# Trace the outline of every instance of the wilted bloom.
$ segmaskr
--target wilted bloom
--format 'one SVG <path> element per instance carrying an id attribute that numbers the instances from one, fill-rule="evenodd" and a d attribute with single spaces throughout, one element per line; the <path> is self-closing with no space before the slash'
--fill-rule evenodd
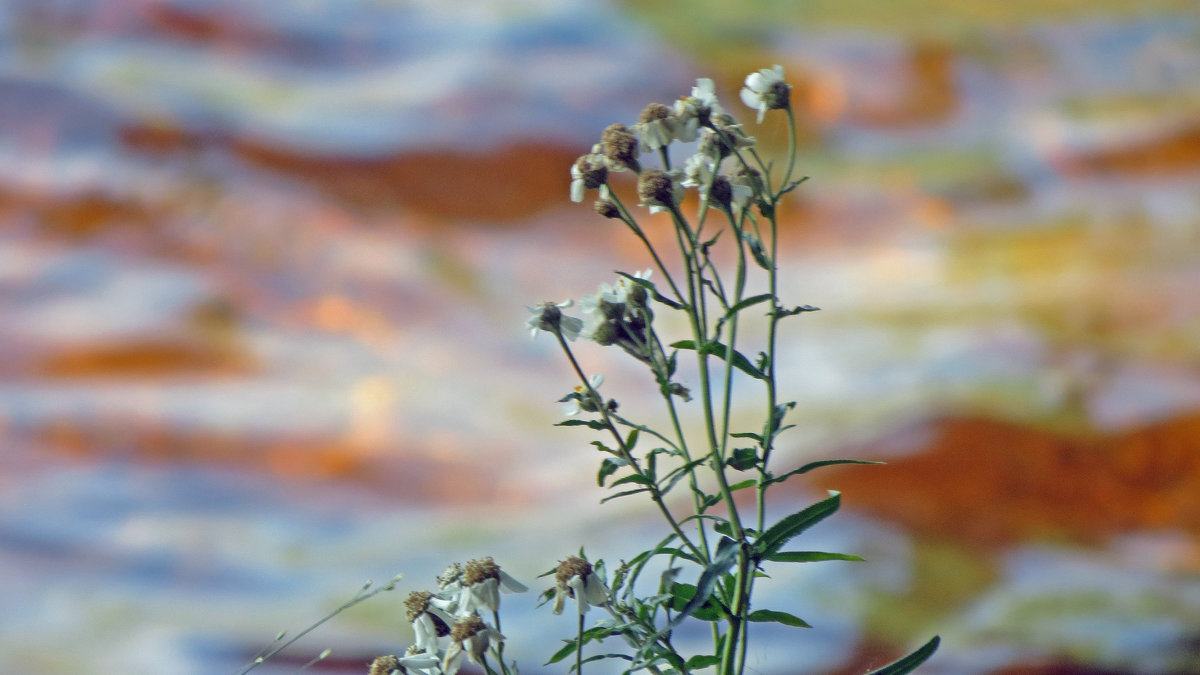
<path id="1" fill-rule="evenodd" d="M 747 76 L 745 80 L 745 86 L 740 92 L 741 99 L 747 106 L 758 110 L 757 120 L 760 124 L 766 111 L 772 109 L 787 109 L 790 104 L 790 86 L 784 80 L 784 72 L 782 66 L 776 64 L 773 69 L 762 69 Z"/>
<path id="2" fill-rule="evenodd" d="M 615 203 L 608 199 L 602 199 L 595 201 L 593 207 L 595 212 L 603 217 L 610 219 L 617 219 L 622 218 L 621 212 Z"/>
<path id="3" fill-rule="evenodd" d="M 432 593 L 425 591 L 411 592 L 405 601 L 407 616 L 413 627 L 416 647 L 428 653 L 436 653 L 438 647 L 437 638 L 449 635 L 450 629 L 446 622 L 432 610 L 431 601 L 434 597 Z"/>
<path id="4" fill-rule="evenodd" d="M 599 148 L 608 161 L 609 168 L 618 171 L 628 169 L 636 172 L 640 171 L 638 159 L 639 142 L 634 133 L 621 123 L 614 123 L 605 128 L 602 134 Z"/>
<path id="5" fill-rule="evenodd" d="M 368 675 L 422 675 L 435 672 L 433 669 L 440 665 L 436 655 L 425 653 L 410 647 L 403 658 L 393 655 L 382 656 L 375 659 L 370 668 Z"/>
<path id="6" fill-rule="evenodd" d="M 649 152 L 669 145 L 675 138 L 675 131 L 676 125 L 671 108 L 659 103 L 650 103 L 640 114 L 638 120 L 633 129 L 640 139 L 640 148 L 642 152 Z"/>
<path id="7" fill-rule="evenodd" d="M 445 675 L 456 675 L 461 667 L 464 654 L 473 662 L 482 665 L 484 655 L 492 641 L 499 642 L 505 639 L 499 632 L 489 626 L 477 615 L 460 617 L 450 632 L 451 642 L 446 652 L 442 665 Z"/>
<path id="8" fill-rule="evenodd" d="M 580 333 L 583 327 L 583 320 L 562 314 L 561 309 L 572 306 L 572 299 L 557 303 L 548 301 L 536 306 L 528 307 L 533 316 L 528 319 L 526 325 L 530 329 L 531 339 L 536 337 L 538 331 L 545 331 L 554 334 L 560 334 L 568 340 L 574 340 Z"/>
<path id="9" fill-rule="evenodd" d="M 598 146 L 591 153 L 580 156 L 571 167 L 571 178 L 570 193 L 572 202 L 582 202 L 585 189 L 601 189 L 601 197 L 605 197 L 607 193 L 607 182 L 608 166 L 604 155 L 598 152 Z"/>
<path id="10" fill-rule="evenodd" d="M 684 197 L 684 187 L 679 183 L 680 174 L 675 171 L 668 172 L 657 169 L 651 169 L 641 173 L 638 179 L 637 190 L 642 205 L 648 206 L 651 213 L 668 211 L 673 207 L 678 207 Z"/>
<path id="11" fill-rule="evenodd" d="M 457 613 L 461 616 L 483 609 L 495 612 L 499 607 L 499 591 L 502 586 L 507 592 L 522 592 L 528 589 L 505 572 L 494 561 L 490 556 L 483 559 L 469 561 L 465 567 L 462 579 L 462 587 L 458 604 Z"/>
<path id="12" fill-rule="evenodd" d="M 575 598 L 578 612 L 581 616 L 592 606 L 602 606 L 608 603 L 608 591 L 603 582 L 595 573 L 590 563 L 579 557 L 571 556 L 559 563 L 555 577 L 556 581 L 554 613 L 561 614 L 566 598 Z"/>

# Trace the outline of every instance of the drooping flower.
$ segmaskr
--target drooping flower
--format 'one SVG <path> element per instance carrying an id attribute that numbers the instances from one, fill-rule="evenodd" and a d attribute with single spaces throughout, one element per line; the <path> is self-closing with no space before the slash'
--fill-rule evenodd
<path id="1" fill-rule="evenodd" d="M 501 588 L 508 592 L 525 592 L 527 588 L 502 570 L 491 556 L 483 559 L 469 561 L 465 566 L 462 578 L 462 585 L 457 610 L 459 616 L 467 615 L 479 610 L 497 611 L 500 603 L 499 592 Z"/>
<path id="2" fill-rule="evenodd" d="M 602 199 L 607 196 L 607 183 L 608 165 L 605 156 L 598 152 L 598 147 L 594 147 L 593 152 L 580 156 L 572 166 L 570 171 L 572 179 L 570 186 L 570 195 L 573 202 L 582 202 L 586 189 L 600 189 Z"/>
<path id="3" fill-rule="evenodd" d="M 585 614 L 591 606 L 601 606 L 608 603 L 608 590 L 589 562 L 577 556 L 571 556 L 559 563 L 555 577 L 556 581 L 554 613 L 561 614 L 567 598 L 575 598 L 579 615 Z"/>
<path id="4" fill-rule="evenodd" d="M 431 602 L 434 596 L 430 591 L 417 591 L 409 594 L 405 601 L 407 618 L 412 625 L 415 636 L 415 646 L 427 653 L 436 653 L 438 649 L 437 638 L 449 635 L 450 631 L 449 627 L 445 620 L 435 612 Z"/>
<path id="5" fill-rule="evenodd" d="M 745 105 L 758 111 L 757 122 L 761 123 L 767 110 L 788 108 L 790 104 L 790 86 L 784 80 L 784 72 L 782 66 L 776 64 L 773 69 L 762 69 L 747 76 L 745 80 L 745 86 L 740 92 L 741 99 Z"/>
<path id="6" fill-rule="evenodd" d="M 404 656 L 389 655 L 376 658 L 371 665 L 368 675 L 433 675 L 440 662 L 435 655 L 422 652 L 414 647 L 409 647 Z"/>
<path id="7" fill-rule="evenodd" d="M 528 307 L 533 316 L 528 319 L 526 325 L 530 330 L 531 339 L 537 336 L 538 331 L 545 331 L 554 334 L 560 334 L 568 340 L 573 340 L 578 337 L 583 327 L 583 321 L 578 318 L 565 315 L 560 310 L 573 305 L 572 299 L 557 303 L 548 301 L 536 306 Z"/>
<path id="8" fill-rule="evenodd" d="M 502 642 L 505 638 L 499 632 L 489 626 L 475 613 L 458 619 L 450 633 L 451 642 L 445 654 L 442 665 L 445 675 L 456 675 L 461 667 L 464 655 L 473 662 L 482 665 L 484 655 L 492 642 Z"/>
<path id="9" fill-rule="evenodd" d="M 684 188 L 680 183 L 681 174 L 677 171 L 664 171 L 657 169 L 648 169 L 639 175 L 637 186 L 637 192 L 642 205 L 649 207 L 651 214 L 670 210 L 674 207 L 678 207 L 684 197 Z"/>

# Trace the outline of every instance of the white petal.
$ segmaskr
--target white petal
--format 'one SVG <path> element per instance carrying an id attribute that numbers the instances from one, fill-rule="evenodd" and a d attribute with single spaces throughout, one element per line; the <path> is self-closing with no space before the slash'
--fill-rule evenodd
<path id="1" fill-rule="evenodd" d="M 599 606 L 608 603 L 608 592 L 603 582 L 594 574 L 589 574 L 584 583 L 584 588 L 586 599 L 590 604 Z"/>
<path id="2" fill-rule="evenodd" d="M 524 592 L 528 590 L 527 587 L 519 582 L 506 572 L 502 570 L 499 572 L 500 578 L 500 582 L 503 590 L 510 592 Z"/>
<path id="3" fill-rule="evenodd" d="M 583 200 L 585 192 L 585 185 L 583 179 L 577 179 L 571 181 L 570 188 L 570 200 L 577 203 Z"/>
<path id="4" fill-rule="evenodd" d="M 745 81 L 745 86 L 752 91 L 760 94 L 768 90 L 770 86 L 767 75 L 769 71 L 765 70 L 749 74 Z"/>
<path id="5" fill-rule="evenodd" d="M 456 675 L 461 666 L 463 658 L 463 653 L 462 644 L 452 641 L 446 652 L 443 662 L 442 669 L 446 675 Z"/>
<path id="6" fill-rule="evenodd" d="M 754 108 L 758 108 L 762 102 L 759 94 L 747 88 L 742 88 L 739 93 L 741 100 L 747 107 Z"/>

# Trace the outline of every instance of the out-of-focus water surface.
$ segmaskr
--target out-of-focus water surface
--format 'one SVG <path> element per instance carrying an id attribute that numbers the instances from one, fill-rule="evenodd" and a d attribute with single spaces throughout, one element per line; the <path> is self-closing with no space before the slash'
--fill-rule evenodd
<path id="1" fill-rule="evenodd" d="M 334 619 L 262 672 L 293 672 L 326 646 L 335 650 L 314 672 L 365 672 L 365 661 L 408 644 L 401 593 L 425 588 L 446 563 L 490 554 L 537 590 L 536 575 L 585 544 L 592 557 L 627 558 L 658 537 L 652 514 L 618 502 L 601 507 L 586 433 L 550 427 L 572 382 L 550 339 L 528 340 L 525 305 L 589 293 L 614 270 L 646 267 L 635 240 L 567 199 L 568 167 L 611 121 L 633 122 L 642 105 L 687 94 L 696 77 L 713 77 L 726 107 L 754 127 L 736 92 L 747 71 L 782 63 L 793 85 L 807 182 L 783 214 L 787 298 L 824 308 L 787 326 L 784 396 L 798 402 L 781 463 L 836 454 L 890 460 L 888 466 L 829 470 L 787 493 L 780 515 L 831 488 L 844 492 L 845 512 L 809 533 L 806 549 L 856 552 L 870 562 L 802 566 L 774 578 L 769 602 L 815 625 L 768 634 L 750 663 L 759 673 L 860 673 L 937 632 L 944 642 L 927 673 L 1197 673 L 1200 663 L 1200 10 L 1192 3 L 894 3 L 866 12 L 856 3 L 607 3 L 590 0 L 424 1 L 15 0 L 0 6 L 0 667 L 4 673 L 233 673 L 281 629 L 301 630 L 352 595 L 363 581 L 406 573 L 399 589 Z M 505 597 L 508 650 L 534 673 L 573 623 L 534 608 L 533 594 Z M 649 403 L 637 365 L 585 344 L 579 354 L 627 409 Z M 769 149 L 786 138 L 778 118 L 753 131 Z"/>

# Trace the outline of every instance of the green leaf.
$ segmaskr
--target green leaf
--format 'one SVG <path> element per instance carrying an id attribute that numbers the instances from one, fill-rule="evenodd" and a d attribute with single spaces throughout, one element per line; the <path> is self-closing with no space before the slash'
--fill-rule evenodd
<path id="1" fill-rule="evenodd" d="M 764 558 L 764 560 L 776 562 L 793 562 L 798 563 L 840 560 L 841 561 L 852 561 L 861 562 L 865 560 L 858 556 L 849 554 L 833 553 L 810 551 L 798 551 L 794 552 L 778 552 Z"/>
<path id="2" fill-rule="evenodd" d="M 569 419 L 555 424 L 555 426 L 562 426 L 566 427 L 575 426 L 586 426 L 595 430 L 604 430 L 608 428 L 603 422 L 596 420 Z"/>
<path id="3" fill-rule="evenodd" d="M 779 483 L 784 481 L 792 476 L 806 473 L 815 469 L 827 466 L 845 464 L 878 465 L 883 465 L 887 462 L 862 460 L 842 459 L 834 459 L 811 462 L 798 468 L 773 478 L 769 481 L 772 483 Z"/>
<path id="4" fill-rule="evenodd" d="M 627 453 L 632 453 L 633 450 L 637 442 L 639 435 L 639 428 L 633 428 L 633 429 L 625 440 L 624 448 Z"/>
<path id="5" fill-rule="evenodd" d="M 676 619 L 681 620 L 689 616 L 704 621 L 719 621 L 722 617 L 721 606 L 711 596 L 703 602 L 698 602 L 695 607 L 689 610 L 689 605 L 696 599 L 697 587 L 690 584 L 682 583 L 673 583 L 671 587 L 671 607 L 679 613 Z"/>
<path id="6" fill-rule="evenodd" d="M 711 655 L 696 655 L 687 660 L 686 665 L 689 670 L 697 670 L 720 663 L 721 660 L 719 656 Z"/>
<path id="7" fill-rule="evenodd" d="M 726 462 L 728 466 L 736 470 L 743 471 L 753 468 L 756 464 L 758 459 L 756 452 L 754 448 L 736 448 L 733 453 L 733 456 Z"/>
<path id="8" fill-rule="evenodd" d="M 751 487 L 756 486 L 758 482 L 757 479 L 748 479 L 743 481 L 733 484 L 729 486 L 730 491 L 733 492 Z"/>
<path id="9" fill-rule="evenodd" d="M 914 670 L 928 659 L 937 649 L 940 643 L 940 637 L 936 636 L 917 650 L 885 667 L 872 671 L 866 675 L 902 675 Z"/>
<path id="10" fill-rule="evenodd" d="M 734 438 L 749 438 L 755 440 L 761 444 L 762 440 L 762 436 L 756 433 L 746 432 L 740 432 L 738 433 L 732 433 L 728 435 Z"/>
<path id="11" fill-rule="evenodd" d="M 762 269 L 770 271 L 772 267 L 762 244 L 758 238 L 749 233 L 744 233 L 743 237 L 746 242 L 755 261 Z"/>
<path id="12" fill-rule="evenodd" d="M 766 530 L 758 539 L 754 545 L 753 554 L 760 560 L 776 553 L 788 541 L 810 527 L 836 512 L 840 506 L 840 493 L 830 490 L 830 497 L 782 519 Z"/>
<path id="13" fill-rule="evenodd" d="M 802 628 L 811 628 L 811 625 L 799 618 L 786 612 L 772 610 L 760 609 L 752 612 L 747 616 L 747 620 L 755 622 L 775 622 L 784 624 L 790 626 Z"/>
<path id="14" fill-rule="evenodd" d="M 765 380 L 766 376 L 751 363 L 743 354 L 734 349 L 732 356 L 731 365 L 754 378 Z M 727 356 L 729 351 L 727 347 L 718 341 L 709 341 L 704 343 L 703 347 L 699 350 L 702 354 L 715 356 L 724 360 Z M 695 342 L 691 340 L 683 340 L 671 344 L 672 348 L 696 350 Z"/>
<path id="15" fill-rule="evenodd" d="M 569 640 L 564 646 L 554 653 L 544 665 L 549 665 L 560 661 L 575 652 L 578 647 L 578 642 L 575 640 Z"/>
<path id="16" fill-rule="evenodd" d="M 611 500 L 644 492 L 648 492 L 648 488 L 638 488 L 640 489 L 630 490 L 614 494 L 603 498 L 600 503 L 605 503 Z"/>
<path id="17" fill-rule="evenodd" d="M 659 302 L 668 306 L 674 309 L 683 309 L 686 307 L 662 295 L 653 283 L 646 279 L 639 278 L 624 272 L 616 271 L 616 274 L 627 279 L 632 282 L 647 289 L 652 297 Z"/>
<path id="18" fill-rule="evenodd" d="M 780 317 L 791 316 L 803 313 L 819 311 L 821 308 L 810 305 L 801 305 L 789 310 L 785 310 L 781 308 L 776 308 L 776 316 Z"/>
<path id="19" fill-rule="evenodd" d="M 741 549 L 738 543 L 727 537 L 723 537 L 719 543 L 710 565 L 705 568 L 698 579 L 694 596 L 680 609 L 678 614 L 671 622 L 668 629 L 674 628 L 688 616 L 693 614 L 707 603 L 711 597 L 717 581 L 721 576 L 725 575 L 736 562 L 738 554 Z"/>
<path id="20" fill-rule="evenodd" d="M 610 476 L 619 468 L 627 464 L 624 460 L 612 458 L 605 458 L 602 462 L 598 471 L 597 478 L 597 482 L 599 486 L 604 486 L 605 479 Z"/>
<path id="21" fill-rule="evenodd" d="M 652 485 L 653 481 L 649 478 L 643 475 L 634 473 L 623 477 L 613 482 L 609 487 L 614 487 L 625 484 Z"/>
<path id="22" fill-rule="evenodd" d="M 726 311 L 725 318 L 727 319 L 747 308 L 756 304 L 772 299 L 773 295 L 766 293 L 746 298 L 732 306 Z"/>

